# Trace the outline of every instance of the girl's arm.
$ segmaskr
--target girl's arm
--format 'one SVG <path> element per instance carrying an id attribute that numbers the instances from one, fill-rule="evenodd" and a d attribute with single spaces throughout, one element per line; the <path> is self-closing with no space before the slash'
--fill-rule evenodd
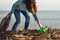
<path id="1" fill-rule="evenodd" d="M 42 26 L 39 22 L 38 18 L 36 14 L 33 14 L 33 16 L 39 27 L 41 28 Z"/>

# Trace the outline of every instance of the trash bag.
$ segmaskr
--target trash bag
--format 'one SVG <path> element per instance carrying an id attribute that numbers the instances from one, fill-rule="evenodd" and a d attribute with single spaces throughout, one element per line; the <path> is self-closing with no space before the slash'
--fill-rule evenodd
<path id="1" fill-rule="evenodd" d="M 32 13 L 36 13 L 37 11 L 37 9 L 35 0 L 25 0 L 25 3 L 28 11 Z"/>
<path id="2" fill-rule="evenodd" d="M 0 32 L 1 30 L 5 31 L 8 27 L 11 19 L 11 15 L 7 15 L 9 16 L 5 16 L 2 20 L 0 24 Z"/>

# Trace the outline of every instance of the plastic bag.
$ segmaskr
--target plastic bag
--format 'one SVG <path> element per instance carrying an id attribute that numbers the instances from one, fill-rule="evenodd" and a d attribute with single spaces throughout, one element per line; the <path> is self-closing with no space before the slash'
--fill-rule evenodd
<path id="1" fill-rule="evenodd" d="M 0 24 L 0 30 L 1 30 L 5 31 L 8 27 L 11 19 L 11 15 L 6 15 L 8 16 L 5 16 L 2 20 Z"/>

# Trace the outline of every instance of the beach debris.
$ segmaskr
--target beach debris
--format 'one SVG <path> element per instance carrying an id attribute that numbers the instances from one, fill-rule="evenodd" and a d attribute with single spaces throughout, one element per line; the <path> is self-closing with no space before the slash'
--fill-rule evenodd
<path id="1" fill-rule="evenodd" d="M 37 30 L 31 30 L 27 29 L 29 30 L 12 30 L 0 31 L 0 40 L 60 40 L 60 29 L 48 29 L 44 32 L 42 33 L 38 33 Z"/>
<path id="2" fill-rule="evenodd" d="M 9 26 L 10 21 L 11 19 L 11 15 L 9 13 L 7 17 L 6 15 L 2 20 L 0 24 L 0 32 L 1 30 L 5 31 Z"/>

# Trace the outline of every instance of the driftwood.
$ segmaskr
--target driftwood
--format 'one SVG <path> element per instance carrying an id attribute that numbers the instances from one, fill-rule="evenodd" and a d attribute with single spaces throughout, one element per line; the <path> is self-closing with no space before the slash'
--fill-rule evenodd
<path id="1" fill-rule="evenodd" d="M 37 11 L 36 4 L 35 0 L 25 0 L 25 3 L 28 11 L 32 13 L 36 13 Z"/>
<path id="2" fill-rule="evenodd" d="M 8 27 L 10 22 L 11 16 L 12 15 L 7 15 L 9 16 L 5 16 L 2 20 L 0 24 L 0 31 L 2 30 L 5 31 Z"/>

